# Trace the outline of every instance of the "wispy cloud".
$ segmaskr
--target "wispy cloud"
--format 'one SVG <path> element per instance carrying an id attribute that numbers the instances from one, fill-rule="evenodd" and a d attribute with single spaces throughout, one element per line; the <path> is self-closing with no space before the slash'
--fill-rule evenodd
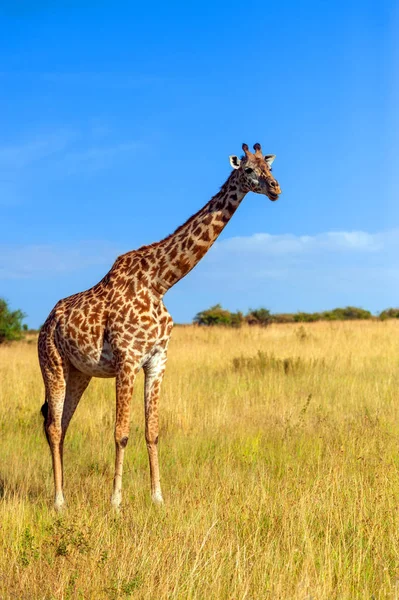
<path id="1" fill-rule="evenodd" d="M 180 314 L 180 319 L 190 320 L 197 311 L 218 302 L 233 310 L 259 306 L 264 306 L 275 312 L 289 312 L 299 310 L 321 310 L 350 304 L 361 306 L 375 311 L 398 304 L 399 292 L 399 268 L 397 261 L 399 250 L 399 230 L 375 233 L 358 232 L 331 232 L 308 236 L 259 234 L 252 236 L 226 239 L 217 243 L 195 270 L 168 294 L 167 304 L 172 313 Z M 73 282 L 86 280 L 86 269 L 90 281 L 106 273 L 118 255 L 127 249 L 116 244 L 99 240 L 74 243 L 30 245 L 0 244 L 0 281 L 4 281 L 3 290 L 18 280 L 30 289 L 36 280 L 51 286 L 51 281 L 60 278 L 71 283 L 70 289 L 75 290 Z M 181 306 L 183 296 L 191 301 Z M 29 312 L 29 301 L 25 304 Z"/>
<path id="2" fill-rule="evenodd" d="M 82 150 L 73 151 L 65 153 L 57 162 L 57 167 L 60 168 L 63 174 L 68 175 L 84 170 L 86 173 L 106 169 L 115 159 L 137 152 L 141 146 L 138 142 L 127 142 L 105 146 L 89 147 Z"/>
<path id="3" fill-rule="evenodd" d="M 116 245 L 102 241 L 84 241 L 79 243 L 58 245 L 53 244 L 31 245 L 0 245 L 0 280 L 17 279 L 40 279 L 44 278 L 50 279 L 61 274 L 75 272 L 92 266 L 101 265 L 110 267 L 120 250 Z"/>
<path id="4" fill-rule="evenodd" d="M 166 76 L 152 75 L 139 75 L 136 73 L 125 71 L 119 72 L 98 70 L 94 71 L 8 71 L 0 71 L 0 79 L 7 80 L 32 80 L 46 84 L 71 87 L 76 86 L 80 88 L 85 87 L 104 87 L 108 89 L 136 89 L 159 84 L 163 85 L 167 80 Z"/>
<path id="5" fill-rule="evenodd" d="M 370 233 L 361 231 L 345 232 L 327 232 L 311 236 L 281 235 L 273 235 L 261 233 L 246 237 L 236 237 L 217 242 L 202 262 L 198 272 L 202 277 L 218 280 L 242 281 L 251 281 L 299 278 L 322 272 L 326 278 L 357 272 L 366 277 L 367 272 L 373 274 L 374 278 L 379 272 L 394 277 L 399 271 L 396 259 L 399 249 L 399 229 L 384 232 Z M 58 274 L 62 272 L 72 272 L 91 265 L 110 264 L 121 250 L 117 244 L 101 241 L 83 241 L 78 243 L 57 245 L 0 245 L 0 278 L 16 278 Z"/>
<path id="6" fill-rule="evenodd" d="M 46 179 L 51 178 L 60 178 L 81 172 L 89 173 L 110 168 L 114 165 L 116 161 L 135 153 L 144 145 L 136 140 L 110 141 L 108 134 L 112 131 L 102 123 L 100 135 L 98 127 L 94 126 L 85 134 L 79 131 L 70 129 L 63 129 L 34 136 L 18 143 L 0 146 L 0 180 L 7 181 L 10 187 L 18 181 L 23 171 L 24 177 L 28 177 L 45 172 Z"/>
<path id="7" fill-rule="evenodd" d="M 45 159 L 51 158 L 65 151 L 77 137 L 77 132 L 67 129 L 62 129 L 52 132 L 35 135 L 30 139 L 13 144 L 0 146 L 0 172 L 10 171 L 14 172 L 34 165 Z"/>
<path id="8" fill-rule="evenodd" d="M 165 77 L 146 75 L 139 76 L 136 74 L 125 72 L 90 71 L 82 72 L 76 71 L 74 72 L 40 72 L 35 75 L 42 81 L 58 85 L 65 85 L 69 86 L 105 87 L 108 89 L 135 89 L 153 85 L 165 83 Z"/>

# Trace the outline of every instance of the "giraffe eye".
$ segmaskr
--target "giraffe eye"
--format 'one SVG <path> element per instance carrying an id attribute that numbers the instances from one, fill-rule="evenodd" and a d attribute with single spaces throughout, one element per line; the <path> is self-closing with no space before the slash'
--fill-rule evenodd
<path id="1" fill-rule="evenodd" d="M 248 167 L 249 168 L 245 168 L 245 172 L 248 174 L 252 173 L 253 171 L 253 169 Z"/>

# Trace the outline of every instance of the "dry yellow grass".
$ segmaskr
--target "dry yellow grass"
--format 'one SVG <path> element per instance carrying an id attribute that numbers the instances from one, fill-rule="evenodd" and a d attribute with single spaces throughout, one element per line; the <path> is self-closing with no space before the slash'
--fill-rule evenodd
<path id="1" fill-rule="evenodd" d="M 132 403 L 132 428 L 125 461 L 123 510 L 119 518 L 112 514 L 109 504 L 113 472 L 114 380 L 93 380 L 76 413 L 66 438 L 65 461 L 67 511 L 60 519 L 52 510 L 53 491 L 50 458 L 39 412 L 44 396 L 34 343 L 23 342 L 0 348 L 0 599 L 224 599 L 229 600 L 399 598 L 399 322 L 376 322 L 273 326 L 267 329 L 223 329 L 175 328 L 162 395 L 160 449 L 162 481 L 166 505 L 160 509 L 151 505 L 149 494 L 149 473 L 143 432 L 142 381 L 140 377 Z"/>

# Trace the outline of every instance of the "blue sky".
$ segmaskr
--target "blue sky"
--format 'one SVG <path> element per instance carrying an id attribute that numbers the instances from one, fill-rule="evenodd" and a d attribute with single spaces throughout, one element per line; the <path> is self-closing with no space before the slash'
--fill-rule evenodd
<path id="1" fill-rule="evenodd" d="M 393 1 L 282 1 L 273 3 L 217 2 L 144 3 L 96 1 L 44 2 L 2 1 L 0 9 L 0 132 L 0 296 L 27 313 L 27 323 L 34 328 L 43 322 L 56 300 L 91 286 L 102 277 L 118 254 L 165 237 L 210 199 L 230 173 L 228 155 L 241 153 L 241 144 L 260 142 L 265 152 L 277 154 L 273 170 L 284 191 L 278 203 L 249 193 L 215 245 L 195 270 L 168 292 L 164 301 L 176 322 L 188 322 L 200 310 L 219 302 L 231 310 L 263 306 L 275 312 L 326 309 L 351 303 L 375 311 L 399 304 L 399 246 L 398 107 L 399 96 L 398 9 Z"/>

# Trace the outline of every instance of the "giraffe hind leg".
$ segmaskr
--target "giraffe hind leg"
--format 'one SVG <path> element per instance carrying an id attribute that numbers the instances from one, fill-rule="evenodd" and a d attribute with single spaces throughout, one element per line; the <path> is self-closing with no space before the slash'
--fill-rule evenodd
<path id="1" fill-rule="evenodd" d="M 42 412 L 45 416 L 44 428 L 47 440 L 51 451 L 55 490 L 55 500 L 54 505 L 56 510 L 61 510 L 64 504 L 63 485 L 63 438 L 61 421 L 65 399 L 66 383 L 68 372 L 67 367 L 61 368 L 51 373 L 51 377 L 46 376 L 46 370 L 42 371 L 46 389 L 46 401 L 42 408 Z"/>
<path id="2" fill-rule="evenodd" d="M 61 354 L 55 340 L 55 328 L 56 324 L 54 320 L 48 319 L 40 331 L 38 342 L 38 354 L 45 390 L 45 401 L 41 409 L 44 420 L 44 429 L 51 453 L 55 488 L 55 507 L 58 511 L 64 505 L 63 487 L 63 472 L 62 457 L 63 445 L 61 421 L 65 398 L 66 386 L 69 372 L 70 364 Z"/>
<path id="3" fill-rule="evenodd" d="M 56 510 L 60 510 L 64 506 L 63 483 L 63 448 L 65 436 L 72 417 L 81 398 L 91 379 L 91 377 L 77 371 L 72 365 L 68 365 L 68 367 L 63 369 L 64 379 L 64 386 L 60 380 L 56 386 L 53 381 L 48 381 L 46 387 L 46 400 L 42 407 L 41 411 L 44 417 L 44 429 L 51 451 L 53 463 L 55 490 L 55 506 Z"/>
<path id="4" fill-rule="evenodd" d="M 69 369 L 68 378 L 66 387 L 65 400 L 63 410 L 61 423 L 62 431 L 62 439 L 64 439 L 70 422 L 81 398 L 91 380 L 91 376 L 85 374 L 77 370 L 71 365 Z"/>

